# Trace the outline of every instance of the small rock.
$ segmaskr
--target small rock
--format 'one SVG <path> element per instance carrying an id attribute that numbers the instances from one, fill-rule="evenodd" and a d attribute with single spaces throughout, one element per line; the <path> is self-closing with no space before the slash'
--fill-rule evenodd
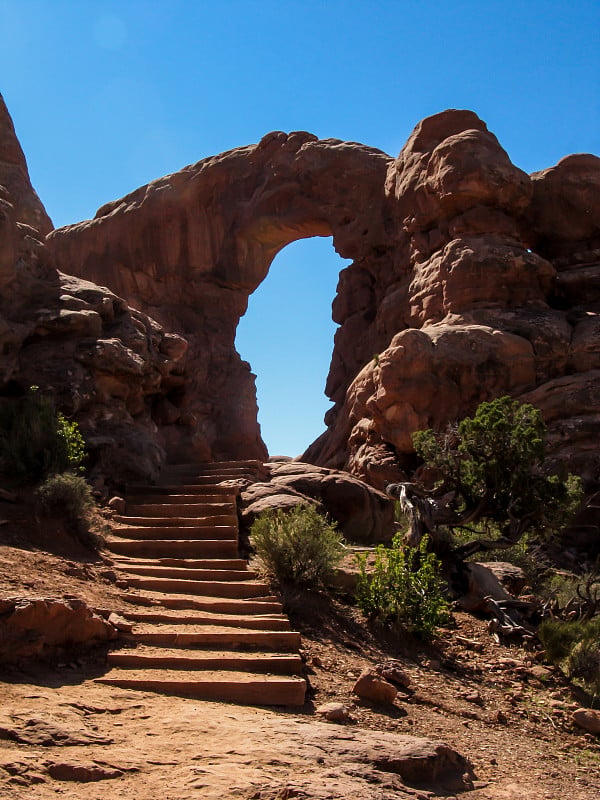
<path id="1" fill-rule="evenodd" d="M 537 665 L 530 668 L 529 673 L 531 675 L 538 680 L 542 682 L 547 682 L 552 678 L 553 674 L 551 670 L 541 665 Z"/>
<path id="2" fill-rule="evenodd" d="M 121 770 L 109 769 L 93 764 L 82 764 L 49 762 L 46 766 L 49 775 L 56 780 L 83 782 L 91 782 L 120 777 L 124 774 Z"/>
<path id="3" fill-rule="evenodd" d="M 579 708 L 573 712 L 572 717 L 573 722 L 579 727 L 588 732 L 596 735 L 600 734 L 600 711 L 598 710 L 583 708 Z"/>
<path id="4" fill-rule="evenodd" d="M 115 511 L 119 514 L 124 514 L 126 511 L 126 503 L 125 499 L 119 496 L 113 496 L 108 503 L 108 507 Z"/>
<path id="5" fill-rule="evenodd" d="M 133 629 L 133 624 L 117 614 L 113 612 L 108 616 L 108 622 L 114 626 L 118 630 L 122 632 L 131 633 Z"/>
<path id="6" fill-rule="evenodd" d="M 375 671 L 382 677 L 389 682 L 393 684 L 408 688 L 411 683 L 411 677 L 397 665 L 392 662 L 378 665 L 375 667 Z"/>
<path id="7" fill-rule="evenodd" d="M 478 704 L 482 704 L 482 700 L 481 696 L 478 691 L 474 691 L 470 692 L 465 692 L 460 694 L 459 696 L 468 702 Z"/>
<path id="8" fill-rule="evenodd" d="M 311 661 L 312 665 L 319 668 L 323 666 L 321 658 L 317 655 L 316 655 L 312 657 Z"/>
<path id="9" fill-rule="evenodd" d="M 353 692 L 362 699 L 366 699 L 378 703 L 392 704 L 396 698 L 397 692 L 396 688 L 375 672 L 368 669 L 363 671 L 353 687 Z"/>
<path id="10" fill-rule="evenodd" d="M 321 705 L 316 709 L 316 713 L 322 716 L 329 721 L 336 722 L 347 722 L 350 718 L 349 709 L 341 703 L 331 702 Z"/>

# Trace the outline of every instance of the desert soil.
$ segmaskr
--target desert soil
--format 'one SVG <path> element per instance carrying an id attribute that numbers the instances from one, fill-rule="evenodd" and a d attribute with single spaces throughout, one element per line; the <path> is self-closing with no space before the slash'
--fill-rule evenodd
<path id="1" fill-rule="evenodd" d="M 168 800 L 244 798 L 271 800 L 296 797 L 317 800 L 452 796 L 452 791 L 439 786 L 402 788 L 394 775 L 374 769 L 370 755 L 378 741 L 397 734 L 442 740 L 471 761 L 476 780 L 459 796 L 473 800 L 595 800 L 600 797 L 600 739 L 573 727 L 570 712 L 580 705 L 576 692 L 560 674 L 544 668 L 518 644 L 497 643 L 488 632 L 486 620 L 454 612 L 454 622 L 427 648 L 372 632 L 352 606 L 311 594 L 290 602 L 293 623 L 301 630 L 309 684 L 308 703 L 300 710 L 249 708 L 112 688 L 93 681 L 106 670 L 103 653 L 75 653 L 67 663 L 0 672 L 0 797 L 9 800 L 47 800 L 61 795 L 74 800 L 99 800 L 106 797 Z M 80 597 L 96 607 L 122 609 L 123 603 L 103 561 L 95 560 L 59 529 L 39 528 L 15 506 L 4 510 L 5 524 L 0 527 L 0 597 Z M 409 688 L 399 691 L 394 706 L 376 706 L 356 699 L 351 688 L 363 668 L 392 660 L 411 678 Z M 341 702 L 350 710 L 350 720 L 343 724 L 323 721 L 315 709 L 331 700 Z M 52 532 L 52 552 L 47 552 L 48 532 Z"/>

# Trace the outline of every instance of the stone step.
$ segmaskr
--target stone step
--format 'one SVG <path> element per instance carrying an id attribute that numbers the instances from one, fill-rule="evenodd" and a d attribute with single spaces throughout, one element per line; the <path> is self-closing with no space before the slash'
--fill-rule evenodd
<path id="1" fill-rule="evenodd" d="M 198 671 L 172 670 L 126 670 L 114 669 L 101 678 L 96 679 L 97 682 L 123 688 L 159 692 L 205 700 L 224 701 L 253 705 L 302 706 L 304 702 L 306 683 L 303 678 L 262 676 L 249 673 L 219 671 L 202 673 L 200 678 Z"/>
<path id="2" fill-rule="evenodd" d="M 300 645 L 300 633 L 293 631 L 277 631 L 220 626 L 198 625 L 176 625 L 135 623 L 132 634 L 123 634 L 124 638 L 148 645 L 171 647 L 214 647 L 227 649 L 241 647 L 253 649 L 265 649 L 284 652 L 297 651 Z"/>
<path id="3" fill-rule="evenodd" d="M 236 599 L 265 596 L 268 592 L 268 585 L 252 580 L 241 581 L 191 580 L 182 580 L 166 578 L 134 577 L 128 575 L 127 582 L 131 587 L 146 590 L 168 593 L 196 594 L 202 596 L 211 596 Z"/>
<path id="4" fill-rule="evenodd" d="M 179 493 L 172 491 L 163 493 L 155 492 L 136 493 L 138 494 L 127 493 L 127 503 L 138 504 L 150 504 L 159 505 L 178 504 L 182 505 L 199 504 L 207 504 L 210 508 L 215 504 L 222 504 L 227 506 L 232 509 L 236 509 L 236 496 L 228 494 L 191 493 L 185 492 Z"/>
<path id="5" fill-rule="evenodd" d="M 246 472 L 237 474 L 209 475 L 200 475 L 193 473 L 165 474 L 160 477 L 159 485 L 164 487 L 179 484 L 186 487 L 196 487 L 201 486 L 210 487 L 211 493 L 221 482 L 226 481 L 247 480 L 252 482 L 256 482 L 256 476 Z M 227 485 L 222 487 L 231 493 L 232 487 Z"/>
<path id="6" fill-rule="evenodd" d="M 194 518 L 230 517 L 237 521 L 237 512 L 234 504 L 226 503 L 208 503 L 204 502 L 186 503 L 173 502 L 169 503 L 132 503 L 128 497 L 126 517 L 136 516 L 147 517 L 190 517 Z"/>
<path id="7" fill-rule="evenodd" d="M 239 461 L 199 463 L 190 463 L 170 464 L 164 465 L 161 471 L 161 475 L 166 473 L 171 474 L 177 474 L 194 472 L 200 475 L 207 475 L 238 474 L 241 472 L 249 472 L 253 474 L 267 472 L 262 462 L 247 460 Z"/>
<path id="8" fill-rule="evenodd" d="M 204 569 L 190 569 L 178 567 L 146 566 L 121 566 L 119 570 L 128 576 L 139 576 L 161 578 L 171 578 L 181 580 L 204 581 L 241 581 L 255 579 L 258 575 L 254 572 L 246 568 L 241 570 L 208 568 Z"/>
<path id="9" fill-rule="evenodd" d="M 248 653 L 233 651 L 206 651 L 182 649 L 167 649 L 141 645 L 135 648 L 126 648 L 108 653 L 108 663 L 112 666 L 126 668 L 151 668 L 175 670 L 218 670 L 296 675 L 303 674 L 303 664 L 299 655 L 279 653 Z"/>
<path id="10" fill-rule="evenodd" d="M 199 541 L 208 540 L 218 540 L 233 541 L 237 543 L 238 537 L 237 527 L 229 525 L 200 527 L 179 525 L 145 526 L 132 525 L 112 529 L 113 536 L 132 539 L 180 539 L 184 538 L 195 539 Z"/>
<path id="11" fill-rule="evenodd" d="M 140 611 L 126 611 L 122 614 L 127 620 L 139 623 L 173 625 L 197 625 L 222 626 L 257 630 L 286 631 L 291 630 L 289 619 L 284 614 L 270 615 L 247 614 L 243 616 L 228 614 L 219 614 L 190 610 L 157 610 L 153 609 Z"/>
<path id="12" fill-rule="evenodd" d="M 216 526 L 231 526 L 237 529 L 238 525 L 238 519 L 237 514 L 220 514 L 216 515 L 187 516 L 175 515 L 168 517 L 169 526 L 197 527 L 198 528 Z M 125 515 L 116 515 L 112 518 L 115 522 L 135 526 L 161 527 L 165 525 L 165 516 Z"/>
<path id="13" fill-rule="evenodd" d="M 127 486 L 127 496 L 146 495 L 150 495 L 159 497 L 174 494 L 179 494 L 192 495 L 199 498 L 218 495 L 225 497 L 236 497 L 238 493 L 234 487 L 208 484 L 194 485 L 185 484 L 185 480 L 168 484 L 154 485 L 156 484 L 132 484 Z"/>
<path id="14" fill-rule="evenodd" d="M 206 539 L 202 540 L 182 538 L 187 534 L 182 528 L 179 532 L 180 539 L 146 539 L 108 538 L 106 543 L 108 549 L 114 553 L 130 556 L 148 556 L 154 558 L 166 557 L 187 558 L 200 558 L 209 557 L 213 555 L 218 558 L 238 557 L 238 545 L 237 540 L 230 540 Z"/>
<path id="15" fill-rule="evenodd" d="M 136 558 L 124 556 L 114 556 L 110 558 L 112 563 L 117 569 L 125 569 L 131 567 L 144 567 L 148 566 L 157 567 L 170 567 L 190 569 L 243 570 L 247 569 L 247 561 L 239 558 L 235 559 L 220 559 L 216 558 L 200 559 L 170 558 Z"/>
<path id="16" fill-rule="evenodd" d="M 251 598 L 245 599 L 208 597 L 185 595 L 167 596 L 157 592 L 144 591 L 135 593 L 129 592 L 121 594 L 121 598 L 129 604 L 144 607 L 163 608 L 182 610 L 196 610 L 211 613 L 218 613 L 227 615 L 246 614 L 279 614 L 282 610 L 282 605 L 275 597 L 266 595 L 260 598 Z"/>

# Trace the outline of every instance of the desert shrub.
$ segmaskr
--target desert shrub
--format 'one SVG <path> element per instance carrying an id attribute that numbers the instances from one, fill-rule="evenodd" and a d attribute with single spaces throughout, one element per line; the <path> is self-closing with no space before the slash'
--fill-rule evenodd
<path id="1" fill-rule="evenodd" d="M 357 555 L 359 574 L 357 589 L 357 602 L 362 611 L 369 617 L 388 624 L 398 625 L 425 638 L 433 636 L 437 628 L 449 619 L 449 606 L 445 596 L 446 586 L 441 577 L 441 563 L 435 554 L 428 551 L 428 536 L 423 537 L 418 547 L 414 548 L 403 545 L 401 534 L 396 534 L 389 549 L 381 545 L 376 548 L 375 562 L 372 571 L 367 571 L 367 555 Z"/>
<path id="2" fill-rule="evenodd" d="M 99 545 L 99 538 L 91 529 L 91 520 L 94 502 L 90 486 L 83 477 L 69 472 L 51 475 L 35 490 L 39 514 L 46 517 L 57 517 L 63 519 L 68 529 L 74 534 L 86 545 L 94 548 Z"/>
<path id="3" fill-rule="evenodd" d="M 595 694 L 600 694 L 600 615 L 588 620 L 568 621 L 551 618 L 544 620 L 538 628 L 538 636 L 544 647 L 546 659 L 550 662 L 564 669 L 571 678 L 578 680 Z"/>
<path id="4" fill-rule="evenodd" d="M 548 576 L 540 591 L 542 598 L 552 610 L 553 614 L 561 618 L 590 619 L 600 612 L 600 572 L 596 570 L 579 575 L 565 572 L 554 572 Z"/>
<path id="5" fill-rule="evenodd" d="M 81 471 L 85 455 L 85 445 L 77 424 L 69 421 L 61 414 L 57 413 L 52 399 L 35 387 L 31 387 L 25 396 L 16 400 L 3 398 L 0 404 L 0 462 L 5 473 L 18 481 L 38 481 L 48 475 L 68 470 Z"/>
<path id="6" fill-rule="evenodd" d="M 474 416 L 450 425 L 443 431 L 426 430 L 413 433 L 415 451 L 439 480 L 433 494 L 437 501 L 444 496 L 449 499 L 438 522 L 452 528 L 473 529 L 473 522 L 490 528 L 485 534 L 496 531 L 507 544 L 516 543 L 525 533 L 540 537 L 563 528 L 578 507 L 582 499 L 581 481 L 573 475 L 562 477 L 552 473 L 545 452 L 546 428 L 540 410 L 505 396 L 479 405 Z"/>
<path id="7" fill-rule="evenodd" d="M 335 525 L 331 523 L 312 506 L 298 505 L 289 511 L 271 510 L 260 515 L 253 523 L 250 534 L 251 541 L 261 569 L 267 574 L 285 584 L 292 584 L 303 587 L 313 587 L 319 585 L 341 559 L 343 552 L 343 540 Z"/>

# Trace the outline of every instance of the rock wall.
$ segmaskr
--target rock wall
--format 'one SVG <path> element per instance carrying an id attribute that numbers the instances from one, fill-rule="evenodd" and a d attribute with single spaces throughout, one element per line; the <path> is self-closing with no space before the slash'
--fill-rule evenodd
<path id="1" fill-rule="evenodd" d="M 182 337 L 165 331 L 160 325 L 108 289 L 59 271 L 44 243 L 44 235 L 53 227 L 29 181 L 27 166 L 4 102 L 0 99 L 0 395 L 17 398 L 34 384 L 54 395 L 58 408 L 80 424 L 90 452 L 92 476 L 107 476 L 113 480 L 156 476 L 165 457 L 165 437 L 158 429 L 169 421 L 169 402 L 166 397 L 185 381 L 184 361 L 187 344 Z"/>
<path id="2" fill-rule="evenodd" d="M 350 471 L 376 485 L 412 468 L 411 432 L 471 414 L 480 402 L 506 393 L 540 407 L 549 426 L 549 443 L 555 458 L 594 486 L 600 477 L 600 263 L 600 159 L 590 155 L 568 156 L 551 169 L 529 176 L 516 168 L 485 125 L 472 112 L 448 111 L 420 122 L 388 173 L 385 192 L 394 210 L 394 258 L 390 278 L 370 324 L 389 340 L 384 349 L 371 359 L 348 385 L 343 403 L 331 416 L 329 431 L 305 453 L 304 459 L 332 465 L 344 464 Z"/>
<path id="3" fill-rule="evenodd" d="M 45 251 L 62 270 L 106 286 L 189 342 L 187 382 L 165 394 L 163 412 L 171 427 L 162 435 L 171 460 L 266 457 L 257 422 L 253 375 L 234 349 L 235 330 L 250 293 L 262 282 L 276 253 L 292 240 L 317 235 L 332 235 L 336 250 L 354 263 L 342 271 L 332 309 L 337 331 L 326 392 L 336 405 L 326 416 L 327 431 L 306 451 L 302 460 L 332 468 L 345 468 L 376 486 L 413 469 L 411 432 L 473 412 L 479 402 L 506 393 L 537 404 L 546 416 L 554 455 L 592 485 L 600 478 L 600 455 L 597 447 L 600 425 L 600 159 L 591 155 L 570 155 L 554 167 L 529 176 L 514 166 L 488 127 L 473 112 L 449 110 L 420 122 L 396 160 L 370 147 L 333 140 L 319 140 L 307 133 L 271 133 L 259 143 L 204 160 L 152 183 L 100 209 L 94 219 L 49 233 Z"/>

